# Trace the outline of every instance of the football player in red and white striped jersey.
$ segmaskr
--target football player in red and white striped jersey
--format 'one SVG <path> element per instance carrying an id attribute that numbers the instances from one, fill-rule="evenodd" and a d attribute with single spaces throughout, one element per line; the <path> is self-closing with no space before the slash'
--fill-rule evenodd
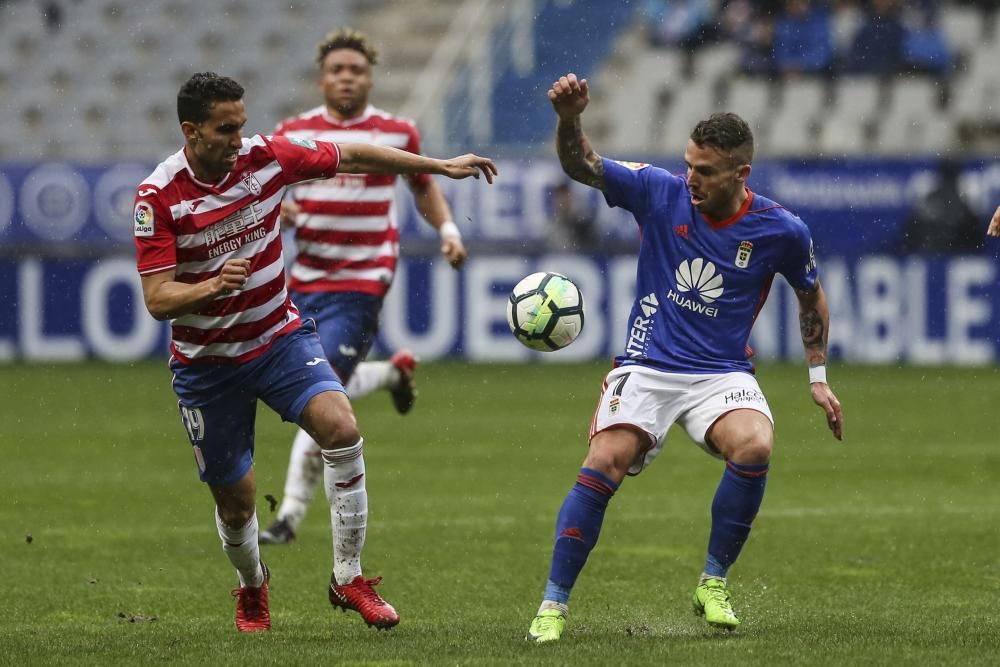
<path id="1" fill-rule="evenodd" d="M 491 183 L 496 170 L 491 160 L 472 155 L 442 161 L 383 146 L 258 136 L 243 138 L 242 129 L 247 120 L 242 87 L 230 78 L 203 72 L 188 79 L 178 93 L 178 115 L 186 146 L 160 164 L 137 188 L 134 233 L 146 309 L 158 320 L 172 320 L 172 357 L 173 385 L 201 478 L 209 486 L 216 503 L 216 523 L 224 549 L 238 572 L 236 624 L 240 631 L 269 630 L 268 571 L 259 558 L 253 463 L 255 404 L 261 399 L 287 420 L 296 422 L 319 443 L 325 463 L 324 476 L 335 529 L 334 570 L 328 596 L 335 606 L 358 610 L 369 624 L 389 628 L 398 622 L 398 614 L 371 589 L 378 580 L 362 578 L 360 559 L 367 518 L 363 442 L 343 386 L 327 362 L 312 322 L 301 318 L 286 289 L 279 223 L 280 204 L 288 186 L 310 179 L 335 177 L 339 173 L 435 173 L 457 178 L 484 176 Z"/>
<path id="2" fill-rule="evenodd" d="M 389 390 L 397 410 L 403 414 L 412 408 L 414 356 L 403 349 L 388 361 L 364 361 L 376 336 L 383 299 L 393 280 L 399 252 L 399 237 L 397 225 L 396 175 L 342 175 L 297 186 L 283 204 L 283 221 L 294 228 L 297 254 L 290 270 L 289 290 L 303 316 L 315 319 L 325 353 L 353 400 L 379 389 Z M 389 146 L 420 154 L 420 134 L 413 123 L 370 105 L 369 100 L 378 53 L 366 34 L 346 28 L 329 33 L 318 46 L 316 58 L 323 104 L 280 123 L 274 134 L 294 139 L 362 142 Z M 318 445 L 301 429 L 293 442 L 282 502 L 274 521 L 260 535 L 263 544 L 286 544 L 293 541 L 321 478 L 322 462 Z M 457 270 L 467 254 L 446 198 L 431 174 L 410 174 L 406 180 L 421 216 L 440 233 L 442 254 Z"/>

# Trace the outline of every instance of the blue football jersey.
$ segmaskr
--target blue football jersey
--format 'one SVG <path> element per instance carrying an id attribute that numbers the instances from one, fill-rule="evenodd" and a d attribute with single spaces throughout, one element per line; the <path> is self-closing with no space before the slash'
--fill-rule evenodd
<path id="1" fill-rule="evenodd" d="M 802 220 L 776 203 L 748 190 L 747 200 L 735 215 L 724 221 L 710 221 L 693 207 L 686 179 L 649 165 L 604 159 L 605 196 L 609 205 L 629 209 L 639 225 L 641 238 L 638 258 L 636 296 L 631 311 L 624 351 L 616 360 L 620 364 L 641 364 L 670 372 L 691 373 L 753 372 L 747 345 L 752 325 L 767 297 L 775 274 L 780 273 L 795 289 L 813 289 L 818 277 L 810 232 Z"/>

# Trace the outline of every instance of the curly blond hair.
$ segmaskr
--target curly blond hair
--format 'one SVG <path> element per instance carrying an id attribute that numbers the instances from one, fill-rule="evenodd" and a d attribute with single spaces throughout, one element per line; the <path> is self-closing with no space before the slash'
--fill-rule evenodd
<path id="1" fill-rule="evenodd" d="M 318 45 L 316 61 L 321 68 L 325 58 L 331 51 L 345 48 L 354 50 L 364 55 L 371 66 L 377 64 L 378 58 L 378 51 L 371 42 L 367 34 L 349 27 L 344 27 L 328 33 Z"/>

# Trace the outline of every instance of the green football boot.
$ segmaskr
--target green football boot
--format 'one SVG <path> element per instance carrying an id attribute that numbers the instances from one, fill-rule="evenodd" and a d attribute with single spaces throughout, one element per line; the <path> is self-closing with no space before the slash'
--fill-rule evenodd
<path id="1" fill-rule="evenodd" d="M 532 642 L 541 643 L 559 640 L 566 625 L 566 616 L 557 609 L 546 609 L 538 614 L 533 620 L 526 636 L 526 640 Z"/>
<path id="2" fill-rule="evenodd" d="M 693 606 L 696 614 L 704 616 L 707 622 L 714 627 L 733 630 L 741 623 L 733 611 L 726 580 L 718 578 L 706 578 L 698 584 L 693 596 Z"/>

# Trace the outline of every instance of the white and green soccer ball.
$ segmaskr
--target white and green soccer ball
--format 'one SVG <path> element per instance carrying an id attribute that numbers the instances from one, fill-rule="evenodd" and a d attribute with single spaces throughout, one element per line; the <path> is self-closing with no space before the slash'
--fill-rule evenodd
<path id="1" fill-rule="evenodd" d="M 507 305 L 507 318 L 511 331 L 520 342 L 531 349 L 541 351 L 554 351 L 566 347 L 578 337 L 584 326 L 584 305 L 581 291 L 571 280 L 562 274 L 551 272 L 536 272 L 522 279 L 512 290 Z"/>

